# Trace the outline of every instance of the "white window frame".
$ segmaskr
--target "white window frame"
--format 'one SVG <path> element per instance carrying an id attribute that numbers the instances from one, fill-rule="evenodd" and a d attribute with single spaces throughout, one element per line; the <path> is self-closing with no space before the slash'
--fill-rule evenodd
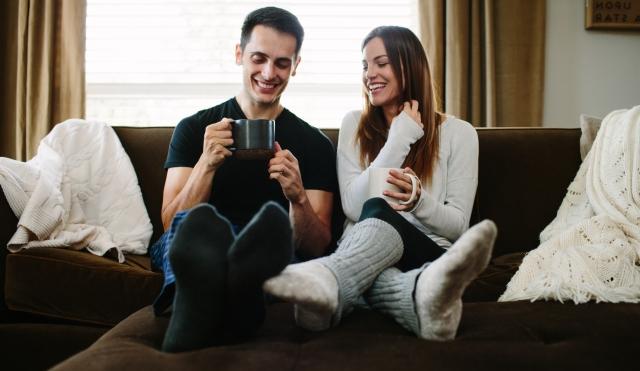
<path id="1" fill-rule="evenodd" d="M 112 125 L 143 126 L 169 126 L 177 124 L 180 118 L 188 116 L 202 109 L 214 106 L 237 94 L 241 88 L 241 67 L 237 67 L 236 82 L 202 83 L 178 82 L 174 83 L 104 82 L 92 81 L 91 75 L 88 71 L 86 88 L 87 102 L 87 118 L 105 121 Z M 302 60 L 297 76 L 292 77 L 282 99 L 283 105 L 313 125 L 323 128 L 339 127 L 342 116 L 350 110 L 362 108 L 360 72 L 347 80 L 329 84 L 310 81 L 306 65 L 314 63 L 313 52 L 305 54 L 305 46 L 310 44 L 309 37 L 313 37 L 307 30 L 303 17 L 299 15 L 306 32 L 305 39 L 301 52 Z M 183 102 L 189 102 L 190 107 L 184 108 L 170 120 L 156 118 L 153 114 L 164 117 L 161 112 L 148 111 L 146 115 L 128 111 L 135 110 L 144 111 L 144 101 L 150 102 L 156 99 L 162 99 L 178 106 Z M 271 5 L 280 6 L 297 14 L 293 8 L 295 4 L 299 6 L 299 1 L 271 1 L 267 2 L 253 1 L 256 7 Z M 313 109 L 332 113 L 332 119 L 316 120 L 305 112 Z M 126 103 L 131 102 L 133 106 L 101 104 L 100 101 L 114 100 Z M 327 0 L 326 5 L 349 3 L 346 1 Z M 389 2 L 380 0 L 368 0 L 369 6 Z M 112 0 L 115 4 L 127 1 L 147 2 L 151 0 Z M 415 15 L 410 26 L 414 30 L 418 27 Z M 234 63 L 233 49 L 228 52 L 230 63 Z M 104 2 L 108 0 L 89 0 L 89 8 L 93 2 Z M 354 62 L 359 70 L 360 62 L 357 57 Z M 237 25 L 237 33 L 238 43 L 240 25 Z M 88 50 L 92 40 L 88 37 Z M 303 4 L 314 0 L 303 0 Z M 415 0 L 409 0 L 416 7 Z M 366 13 L 365 4 L 362 12 Z M 317 97 L 325 95 L 324 99 Z"/>

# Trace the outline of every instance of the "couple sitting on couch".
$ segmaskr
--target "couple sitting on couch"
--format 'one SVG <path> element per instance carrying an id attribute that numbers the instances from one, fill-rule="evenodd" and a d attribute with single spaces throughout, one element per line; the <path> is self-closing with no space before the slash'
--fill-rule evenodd
<path id="1" fill-rule="evenodd" d="M 478 179 L 478 138 L 472 125 L 437 112 L 428 61 L 418 38 L 406 28 L 386 26 L 373 29 L 362 42 L 364 110 L 346 114 L 340 131 L 337 161 L 337 182 L 333 146 L 323 134 L 280 105 L 280 97 L 299 63 L 304 30 L 294 15 L 280 8 L 268 7 L 252 11 L 243 22 L 240 44 L 236 48 L 236 63 L 243 67 L 243 88 L 235 98 L 182 120 L 173 134 L 166 163 L 167 172 L 163 195 L 162 218 L 166 233 L 149 249 L 154 267 L 164 272 L 165 284 L 153 307 L 160 314 L 173 303 L 170 323 L 164 338 L 163 351 L 175 352 L 242 340 L 259 328 L 265 316 L 265 291 L 277 298 L 295 303 L 296 324 L 313 331 L 333 327 L 361 301 L 388 315 L 421 338 L 446 341 L 455 337 L 461 314 L 461 297 L 465 288 L 488 263 L 496 233 L 495 224 L 486 220 L 467 231 Z M 276 144 L 272 159 L 239 160 L 232 155 L 231 119 L 276 119 Z M 339 189 L 347 223 L 335 253 L 325 257 L 330 242 L 333 194 Z M 378 197 L 369 198 L 368 185 L 373 168 L 392 168 L 383 178 L 397 189 L 383 191 L 388 201 Z"/>

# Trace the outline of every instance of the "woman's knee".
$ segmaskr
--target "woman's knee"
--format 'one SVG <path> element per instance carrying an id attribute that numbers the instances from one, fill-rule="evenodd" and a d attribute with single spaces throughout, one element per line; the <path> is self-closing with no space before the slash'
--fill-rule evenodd
<path id="1" fill-rule="evenodd" d="M 396 212 L 383 198 L 376 197 L 368 200 L 364 203 L 361 215 L 359 220 L 363 220 L 367 218 L 378 218 L 382 216 L 391 214 Z"/>

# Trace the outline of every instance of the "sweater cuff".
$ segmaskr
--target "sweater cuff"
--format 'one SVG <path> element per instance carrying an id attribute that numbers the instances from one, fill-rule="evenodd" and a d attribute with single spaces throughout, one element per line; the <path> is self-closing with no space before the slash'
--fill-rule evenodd
<path id="1" fill-rule="evenodd" d="M 437 205 L 437 201 L 426 192 L 422 192 L 420 199 L 415 206 L 410 212 L 414 214 L 420 221 L 428 220 L 434 213 Z"/>
<path id="2" fill-rule="evenodd" d="M 411 149 L 411 145 L 423 136 L 424 132 L 413 119 L 411 119 L 404 111 L 394 119 L 390 128 L 387 140 L 383 147 L 376 158 L 371 165 L 374 167 L 389 167 L 400 168 L 404 162 Z"/>
<path id="3" fill-rule="evenodd" d="M 410 145 L 414 143 L 424 135 L 424 131 L 422 127 L 410 117 L 407 113 L 403 111 L 397 116 L 393 120 L 389 130 L 388 141 L 402 140 L 403 141 L 408 140 Z"/>

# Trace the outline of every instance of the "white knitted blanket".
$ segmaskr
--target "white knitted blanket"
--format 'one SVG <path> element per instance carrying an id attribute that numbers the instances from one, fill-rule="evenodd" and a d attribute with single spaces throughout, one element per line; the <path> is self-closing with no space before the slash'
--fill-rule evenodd
<path id="1" fill-rule="evenodd" d="M 19 218 L 17 229 L 6 247 L 12 252 L 35 247 L 55 247 L 79 250 L 85 248 L 92 253 L 101 256 L 114 247 L 117 251 L 119 261 L 124 262 L 123 252 L 145 254 L 152 234 L 152 228 L 133 167 L 117 136 L 111 127 L 103 123 L 74 119 L 59 124 L 41 141 L 36 156 L 27 162 L 21 162 L 6 158 L 0 158 L 0 185 L 14 214 Z"/>
<path id="2" fill-rule="evenodd" d="M 592 148 L 583 162 L 574 180 L 570 185 L 556 217 L 540 234 L 541 245 L 526 255 L 518 271 L 511 280 L 499 301 L 551 299 L 561 301 L 570 300 L 577 304 L 592 300 L 610 302 L 640 302 L 640 105 L 631 109 L 614 111 L 605 117 Z"/>

